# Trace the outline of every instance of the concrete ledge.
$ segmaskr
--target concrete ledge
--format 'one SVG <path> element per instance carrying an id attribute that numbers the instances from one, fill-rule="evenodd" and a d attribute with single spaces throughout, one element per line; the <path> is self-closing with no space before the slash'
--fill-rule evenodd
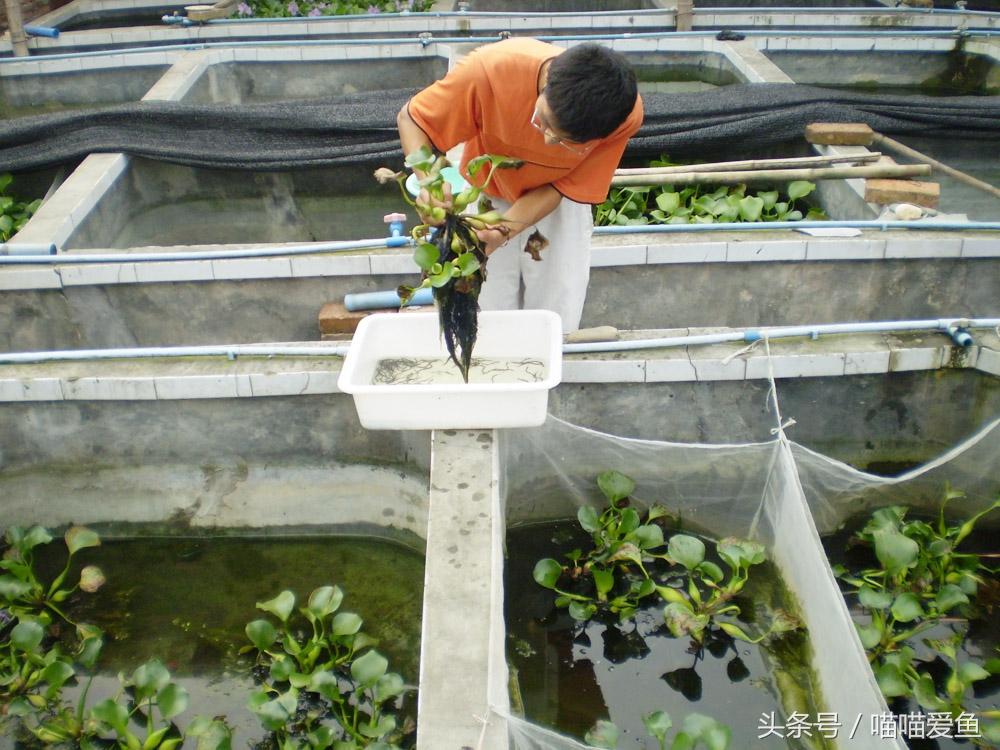
<path id="1" fill-rule="evenodd" d="M 697 382 L 748 380 L 822 377 L 945 369 L 977 369 L 996 376 L 1000 358 L 1000 341 L 995 332 L 978 329 L 971 332 L 977 344 L 967 348 L 957 347 L 944 333 L 926 332 L 845 334 L 771 340 L 769 361 L 763 341 L 748 346 L 741 342 L 697 346 L 571 354 L 563 356 L 563 384 Z M 55 362 L 19 365 L 0 365 L 0 402 L 59 401 L 231 399 L 340 393 L 337 383 L 342 361 L 339 357 L 241 356 L 232 362 L 221 357 L 159 358 Z M 643 340 L 736 331 L 743 329 L 691 329 L 622 331 L 623 340 Z M 327 347 L 323 342 L 303 342 L 300 346 Z"/>
<path id="2" fill-rule="evenodd" d="M 497 718 L 484 725 L 492 706 L 507 712 L 508 707 L 503 608 L 503 569 L 501 544 L 504 534 L 504 520 L 500 511 L 498 451 L 495 431 L 448 431 L 433 432 L 430 491 L 421 642 L 420 679 L 421 690 L 418 701 L 417 746 L 419 750 L 466 747 L 481 750 L 501 750 L 507 747 L 506 726 Z"/>

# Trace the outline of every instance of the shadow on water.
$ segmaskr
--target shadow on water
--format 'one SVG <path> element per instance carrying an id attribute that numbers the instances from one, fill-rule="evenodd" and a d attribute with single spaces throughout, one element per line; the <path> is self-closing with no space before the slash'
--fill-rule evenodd
<path id="1" fill-rule="evenodd" d="M 648 747 L 641 717 L 655 710 L 667 710 L 677 727 L 687 713 L 704 713 L 730 726 L 733 734 L 732 750 L 762 746 L 809 747 L 794 740 L 757 740 L 762 716 L 773 713 L 777 721 L 794 710 L 816 716 L 818 697 L 810 693 L 809 642 L 802 631 L 774 638 L 767 647 L 734 641 L 724 634 L 710 635 L 701 650 L 689 639 L 672 638 L 663 624 L 661 601 L 640 609 L 633 622 L 621 626 L 613 619 L 602 623 L 595 618 L 584 625 L 576 624 L 565 610 L 554 609 L 552 592 L 536 584 L 531 574 L 536 561 L 588 543 L 575 521 L 528 525 L 508 530 L 507 545 L 511 551 L 505 569 L 507 652 L 515 687 L 511 703 L 529 720 L 579 738 L 599 719 L 611 719 L 623 733 L 618 747 L 630 750 Z M 754 566 L 748 585 L 737 601 L 743 613 L 740 619 L 753 629 L 755 621 L 768 621 L 768 610 L 793 607 L 772 563 Z"/>

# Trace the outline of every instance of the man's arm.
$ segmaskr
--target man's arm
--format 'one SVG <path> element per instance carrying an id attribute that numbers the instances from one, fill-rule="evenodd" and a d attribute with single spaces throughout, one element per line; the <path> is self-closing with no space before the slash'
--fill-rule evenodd
<path id="1" fill-rule="evenodd" d="M 425 146 L 433 152 L 434 146 L 427 134 L 419 127 L 408 113 L 408 101 L 397 114 L 397 124 L 402 150 L 405 157 Z M 421 173 L 417 177 L 424 177 Z"/>
<path id="2" fill-rule="evenodd" d="M 562 199 L 562 195 L 550 183 L 526 192 L 512 204 L 504 214 L 504 221 L 492 228 L 481 230 L 477 233 L 479 238 L 485 245 L 484 252 L 488 256 L 510 239 L 535 224 L 554 210 Z M 506 231 L 499 228 L 505 227 Z"/>
<path id="3" fill-rule="evenodd" d="M 401 147 L 405 158 L 422 147 L 426 147 L 434 151 L 434 145 L 423 129 L 419 127 L 409 114 L 408 103 L 397 113 L 397 125 L 400 137 Z M 421 190 L 416 200 L 419 212 L 419 206 L 439 206 L 449 210 L 452 206 L 451 185 L 446 181 L 443 187 L 445 201 L 439 201 L 431 197 L 425 188 Z M 441 223 L 420 211 L 421 222 L 431 225 Z M 423 179 L 425 175 L 421 170 L 413 169 L 418 179 Z"/>

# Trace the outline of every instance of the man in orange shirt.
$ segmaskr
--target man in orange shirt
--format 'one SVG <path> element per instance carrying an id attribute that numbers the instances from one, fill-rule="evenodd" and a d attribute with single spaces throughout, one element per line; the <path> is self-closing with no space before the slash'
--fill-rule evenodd
<path id="1" fill-rule="evenodd" d="M 485 169 L 473 181 L 465 168 L 469 160 L 485 153 L 522 159 L 521 168 L 500 170 L 486 190 L 505 221 L 479 233 L 489 260 L 479 302 L 482 309 L 549 309 L 561 314 L 564 332 L 578 329 L 589 277 L 592 204 L 603 202 L 628 140 L 641 127 L 643 112 L 634 74 L 621 54 L 591 42 L 566 49 L 532 39 L 514 38 L 475 49 L 440 80 L 413 96 L 397 117 L 403 153 L 409 154 L 425 146 L 442 153 L 464 143 L 461 170 L 466 179 L 483 184 Z M 537 262 L 523 248 L 534 227 L 550 242 Z"/>

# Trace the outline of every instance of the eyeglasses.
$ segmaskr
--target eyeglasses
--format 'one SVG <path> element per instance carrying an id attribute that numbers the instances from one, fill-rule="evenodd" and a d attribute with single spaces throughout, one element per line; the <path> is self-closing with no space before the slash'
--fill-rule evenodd
<path id="1" fill-rule="evenodd" d="M 530 121 L 532 126 L 549 139 L 573 153 L 580 155 L 585 154 L 591 149 L 592 145 L 584 144 L 569 140 L 555 134 L 550 127 L 544 124 L 536 105 Z"/>

